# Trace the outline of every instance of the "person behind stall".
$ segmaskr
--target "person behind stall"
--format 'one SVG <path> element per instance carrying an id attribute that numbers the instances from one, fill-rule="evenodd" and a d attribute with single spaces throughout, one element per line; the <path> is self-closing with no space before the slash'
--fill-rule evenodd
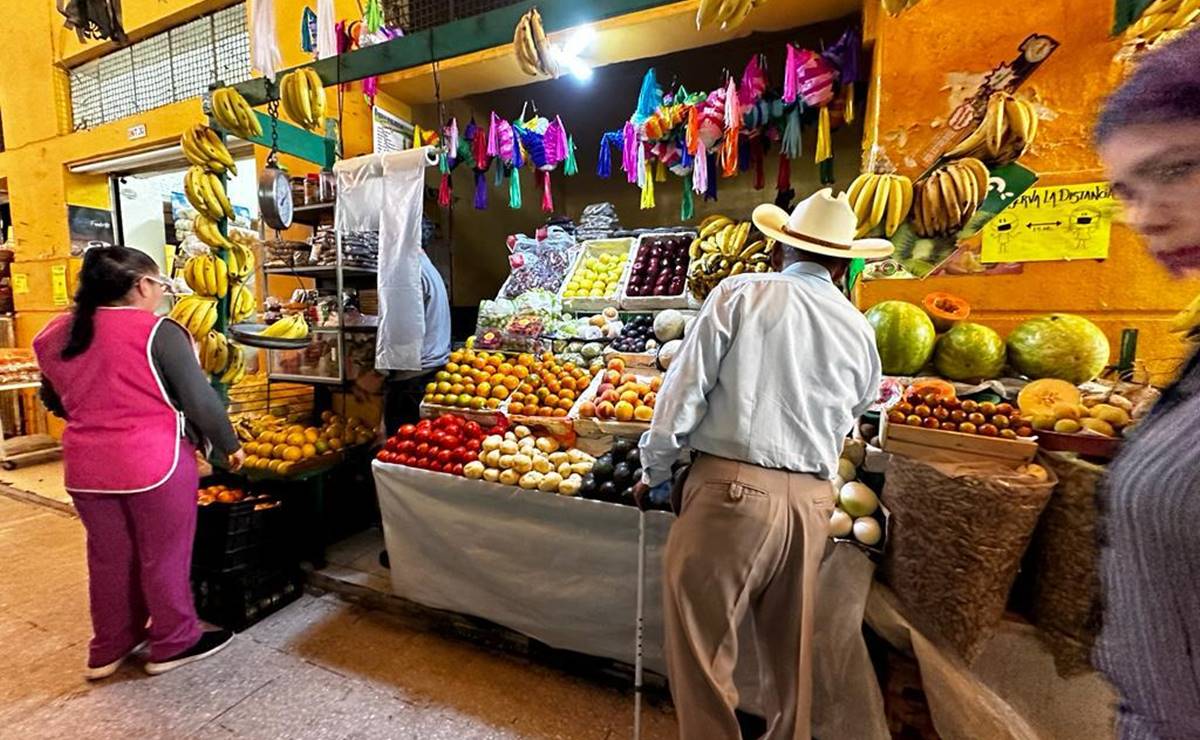
<path id="1" fill-rule="evenodd" d="M 149 643 L 147 673 L 158 674 L 214 654 L 233 639 L 230 631 L 201 631 L 189 582 L 196 519 L 197 449 L 213 448 L 215 456 L 236 470 L 244 458 L 223 404 L 198 363 L 192 339 L 183 326 L 153 313 L 172 285 L 148 255 L 119 245 L 85 251 L 73 312 L 54 318 L 32 343 L 43 375 L 42 397 L 48 408 L 67 422 L 63 438 L 65 484 L 86 531 L 90 607 L 94 633 L 84 674 L 90 681 L 111 676 L 126 659 Z"/>
<path id="2" fill-rule="evenodd" d="M 445 285 L 439 273 L 422 248 L 420 255 L 421 277 L 424 311 L 424 324 L 425 330 L 421 355 L 421 370 L 408 372 L 393 372 L 386 390 L 385 413 L 385 436 L 391 436 L 403 424 L 419 420 L 419 408 L 427 385 L 436 373 L 448 363 L 451 345 L 451 322 L 449 301 Z"/>
<path id="3" fill-rule="evenodd" d="M 1200 414 L 1200 356 L 1193 348 L 1177 379 L 1138 427 L 1110 468 L 1107 484 L 1100 494 L 1100 571 L 1103 613 L 1094 659 L 1119 693 L 1117 726 L 1121 738 L 1200 738 L 1200 653 L 1195 642 L 1200 632 L 1200 550 L 1195 543 L 1200 524 L 1200 467 L 1195 456 Z M 1200 276 L 1200 211 L 1194 203 L 1200 188 L 1200 31 L 1192 31 L 1158 51 L 1150 52 L 1105 104 L 1095 130 L 1096 142 L 1116 195 L 1123 204 L 1124 220 L 1143 237 L 1146 250 L 1174 277 Z M 1193 316 L 1189 338 L 1194 346 L 1200 327 Z"/>
<path id="4" fill-rule="evenodd" d="M 829 519 L 834 507 L 832 484 L 844 438 L 857 418 L 877 399 L 882 370 L 872 327 L 839 288 L 853 257 L 877 258 L 891 254 L 892 244 L 880 239 L 853 240 L 857 221 L 845 195 L 824 189 L 798 204 L 791 214 L 769 203 L 754 210 L 754 224 L 777 243 L 782 272 L 727 277 L 708 297 L 665 376 L 651 426 L 640 441 L 643 478 L 634 491 L 641 505 L 650 488 L 671 479 L 673 466 L 686 448 L 698 454 L 678 497 L 671 501 L 679 516 L 671 530 L 664 555 L 664 611 L 667 665 L 682 740 L 736 740 L 740 737 L 733 672 L 741 650 L 757 651 L 764 675 L 767 739 L 810 738 L 812 675 L 812 632 L 817 571 L 826 551 Z M 738 625 L 749 615 L 754 621 L 757 645 L 738 645 Z"/>

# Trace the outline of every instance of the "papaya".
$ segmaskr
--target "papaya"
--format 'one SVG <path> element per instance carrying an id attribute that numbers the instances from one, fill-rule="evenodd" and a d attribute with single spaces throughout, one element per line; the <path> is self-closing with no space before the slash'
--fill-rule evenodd
<path id="1" fill-rule="evenodd" d="M 956 388 L 948 381 L 938 378 L 917 378 L 908 388 L 909 397 L 918 397 L 923 399 L 931 395 L 940 401 L 956 398 Z"/>
<path id="2" fill-rule="evenodd" d="M 946 332 L 965 319 L 970 315 L 970 304 L 965 300 L 949 293 L 941 292 L 933 292 L 926 295 L 922 302 L 922 307 L 932 321 L 938 332 Z"/>
<path id="3" fill-rule="evenodd" d="M 1018 394 L 1018 406 L 1023 416 L 1031 418 L 1041 415 L 1057 418 L 1054 409 L 1060 404 L 1079 406 L 1082 395 L 1076 386 L 1063 380 L 1048 378 L 1034 381 L 1026 385 Z"/>

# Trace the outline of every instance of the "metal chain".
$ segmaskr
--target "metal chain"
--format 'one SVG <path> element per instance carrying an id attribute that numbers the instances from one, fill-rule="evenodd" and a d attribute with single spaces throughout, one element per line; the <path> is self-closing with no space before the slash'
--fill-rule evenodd
<path id="1" fill-rule="evenodd" d="M 271 145 L 267 160 L 267 164 L 273 167 L 277 166 L 278 148 L 278 132 L 279 110 L 280 103 L 278 99 L 274 99 L 268 102 L 268 111 L 271 118 Z"/>

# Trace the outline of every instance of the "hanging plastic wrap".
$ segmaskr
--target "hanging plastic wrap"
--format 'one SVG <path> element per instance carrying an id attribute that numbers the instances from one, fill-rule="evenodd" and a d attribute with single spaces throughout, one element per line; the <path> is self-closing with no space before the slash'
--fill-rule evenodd
<path id="1" fill-rule="evenodd" d="M 319 59 L 336 56 L 338 52 L 338 44 L 333 0 L 318 0 L 316 16 L 316 52 Z"/>
<path id="2" fill-rule="evenodd" d="M 334 167 L 339 189 L 335 212 L 335 224 L 341 249 L 345 250 L 348 241 L 377 243 L 378 261 L 379 325 L 376 348 L 376 368 L 382 370 L 416 371 L 421 369 L 421 352 L 424 335 L 424 305 L 419 257 L 421 246 L 421 224 L 425 168 L 439 163 L 435 149 L 423 148 L 382 155 L 371 155 L 337 162 Z"/>
<path id="3" fill-rule="evenodd" d="M 254 0 L 253 17 L 250 39 L 252 65 L 268 80 L 273 80 L 282 62 L 278 41 L 274 0 Z"/>

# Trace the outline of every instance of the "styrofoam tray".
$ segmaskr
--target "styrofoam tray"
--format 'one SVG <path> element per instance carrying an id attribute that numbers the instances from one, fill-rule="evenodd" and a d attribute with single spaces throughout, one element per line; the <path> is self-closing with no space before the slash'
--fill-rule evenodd
<path id="1" fill-rule="evenodd" d="M 618 306 L 626 285 L 633 257 L 632 251 L 636 244 L 635 240 L 631 238 L 586 241 L 558 293 L 562 301 L 564 309 L 570 311 L 598 311 L 610 306 Z M 605 253 L 612 254 L 624 253 L 629 256 L 625 263 L 622 274 L 613 293 L 604 297 L 582 297 L 568 298 L 562 297 L 569 283 L 588 257 L 597 256 Z"/>
<path id="2" fill-rule="evenodd" d="M 699 304 L 692 295 L 686 281 L 683 290 L 680 294 L 669 296 L 631 296 L 627 294 L 629 281 L 627 277 L 622 286 L 621 301 L 621 307 L 633 310 L 660 310 L 673 308 L 680 309 L 685 309 Z M 642 247 L 643 241 L 656 238 L 679 236 L 695 239 L 698 234 L 694 231 L 681 230 L 677 232 L 643 234 L 639 236 L 633 250 L 630 254 L 630 271 Z"/>

